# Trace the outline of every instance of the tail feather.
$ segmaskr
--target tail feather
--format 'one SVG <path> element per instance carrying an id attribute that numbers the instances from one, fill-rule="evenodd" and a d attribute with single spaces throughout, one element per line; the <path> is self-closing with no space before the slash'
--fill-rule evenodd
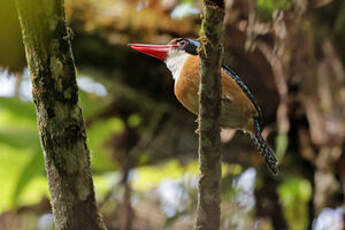
<path id="1" fill-rule="evenodd" d="M 267 166 L 274 175 L 277 175 L 279 171 L 278 168 L 278 160 L 273 150 L 272 149 L 263 138 L 261 134 L 261 130 L 259 122 L 257 119 L 254 119 L 254 128 L 255 130 L 253 134 L 251 134 L 251 139 L 253 143 L 257 149 L 264 158 L 265 162 Z"/>

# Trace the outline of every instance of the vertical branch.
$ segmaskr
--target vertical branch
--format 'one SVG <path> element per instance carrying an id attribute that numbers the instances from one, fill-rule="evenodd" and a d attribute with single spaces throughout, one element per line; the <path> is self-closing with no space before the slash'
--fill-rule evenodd
<path id="1" fill-rule="evenodd" d="M 220 202 L 221 164 L 220 135 L 219 120 L 221 109 L 221 77 L 220 73 L 222 61 L 223 49 L 223 32 L 224 4 L 224 0 L 203 0 L 203 19 L 200 38 L 201 44 L 199 52 L 200 58 L 200 68 L 201 80 L 200 87 L 199 128 L 200 132 L 199 141 L 199 153 L 200 171 L 199 188 L 198 205 L 196 225 L 196 230 L 216 230 L 220 228 Z"/>
<path id="2" fill-rule="evenodd" d="M 81 110 L 78 104 L 78 88 L 77 88 L 75 67 L 70 44 L 70 36 L 65 24 L 64 0 L 16 0 L 17 9 L 21 25 L 27 60 L 31 74 L 33 89 L 33 97 L 36 107 L 41 143 L 45 159 L 45 163 L 52 203 L 55 225 L 57 230 L 73 230 L 77 229 L 90 230 L 104 230 L 105 227 L 99 215 L 95 200 L 94 188 L 91 173 L 89 152 L 86 142 L 86 134 Z"/>

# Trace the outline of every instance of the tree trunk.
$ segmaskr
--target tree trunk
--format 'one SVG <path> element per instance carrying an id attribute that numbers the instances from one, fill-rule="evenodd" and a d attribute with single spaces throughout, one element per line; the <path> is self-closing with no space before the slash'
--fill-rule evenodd
<path id="1" fill-rule="evenodd" d="M 91 173 L 89 152 L 86 142 L 86 134 L 81 109 L 78 104 L 78 90 L 76 82 L 76 72 L 70 44 L 70 34 L 65 24 L 64 0 L 16 0 L 17 9 L 21 25 L 27 60 L 31 74 L 33 89 L 33 98 L 36 106 L 40 136 L 45 159 L 45 166 L 49 183 L 56 230 L 74 230 L 78 229 L 89 230 L 106 229 L 99 215 L 95 200 L 94 187 Z"/>
<path id="2" fill-rule="evenodd" d="M 224 0 L 203 0 L 203 19 L 200 38 L 201 44 L 199 52 L 200 58 L 200 70 L 201 78 L 200 89 L 199 128 L 200 132 L 199 141 L 199 153 L 200 171 L 199 188 L 198 205 L 196 225 L 196 230 L 218 230 L 220 227 L 220 203 L 221 163 L 222 159 L 220 145 L 220 136 L 219 119 L 221 108 L 221 79 L 220 71 L 222 62 L 223 46 L 223 30 L 224 4 Z"/>

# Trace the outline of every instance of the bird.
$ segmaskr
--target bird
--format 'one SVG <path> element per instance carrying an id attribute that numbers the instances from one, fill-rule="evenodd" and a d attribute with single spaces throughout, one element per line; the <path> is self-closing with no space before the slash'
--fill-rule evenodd
<path id="1" fill-rule="evenodd" d="M 221 113 L 219 122 L 221 128 L 228 128 L 241 130 L 249 134 L 254 145 L 258 151 L 263 157 L 268 168 L 273 175 L 277 175 L 279 171 L 278 168 L 278 160 L 274 152 L 267 142 L 263 138 L 261 134 L 262 130 L 262 124 L 263 118 L 262 111 L 250 89 L 232 69 L 223 64 L 221 68 L 222 95 L 221 98 Z M 171 73 L 174 80 L 174 93 L 179 102 L 188 110 L 196 115 L 199 113 L 199 92 L 200 78 L 199 69 L 200 59 L 198 53 L 199 42 L 188 38 L 174 38 L 166 45 L 142 44 L 128 44 L 132 49 L 159 59 L 164 62 Z"/>

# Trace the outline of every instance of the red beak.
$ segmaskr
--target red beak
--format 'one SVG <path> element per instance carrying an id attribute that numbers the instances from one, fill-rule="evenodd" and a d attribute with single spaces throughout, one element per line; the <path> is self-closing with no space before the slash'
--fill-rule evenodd
<path id="1" fill-rule="evenodd" d="M 159 59 L 163 61 L 166 59 L 168 53 L 171 48 L 177 47 L 178 46 L 170 45 L 158 45 L 140 44 L 129 44 L 130 47 L 138 51 L 151 56 Z"/>

